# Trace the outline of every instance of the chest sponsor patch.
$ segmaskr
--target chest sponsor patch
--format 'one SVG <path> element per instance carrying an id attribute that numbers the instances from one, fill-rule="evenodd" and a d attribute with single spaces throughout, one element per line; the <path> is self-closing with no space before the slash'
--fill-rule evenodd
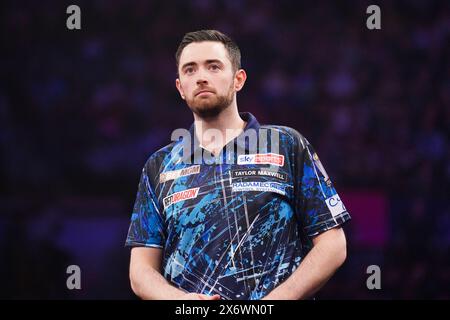
<path id="1" fill-rule="evenodd" d="M 284 164 L 284 155 L 277 154 L 271 153 L 266 153 L 264 154 L 260 154 L 240 155 L 238 158 L 238 165 L 255 164 L 269 164 L 279 166 L 283 166 Z"/>
<path id="2" fill-rule="evenodd" d="M 248 170 L 232 170 L 232 178 L 254 177 L 263 176 L 271 177 L 286 181 L 286 174 L 280 172 L 274 171 L 267 169 L 250 169 Z"/>
<path id="3" fill-rule="evenodd" d="M 328 208 L 330 211 L 333 217 L 336 217 L 346 212 L 347 211 L 343 203 L 337 193 L 334 196 L 330 197 L 325 200 Z"/>
<path id="4" fill-rule="evenodd" d="M 200 171 L 200 165 L 196 165 L 190 167 L 177 170 L 164 172 L 160 174 L 160 183 L 163 183 L 167 181 L 174 180 L 178 178 L 194 174 L 198 174 Z"/>
<path id="5" fill-rule="evenodd" d="M 168 196 L 163 199 L 164 208 L 166 208 L 173 204 L 177 203 L 177 202 L 189 199 L 192 199 L 197 197 L 199 189 L 199 187 L 195 188 L 193 188 L 177 192 L 172 194 Z"/>
<path id="6" fill-rule="evenodd" d="M 279 194 L 284 195 L 286 194 L 285 185 L 275 182 L 267 182 L 253 181 L 251 182 L 240 182 L 232 183 L 232 192 L 252 191 L 269 192 L 274 192 Z"/>

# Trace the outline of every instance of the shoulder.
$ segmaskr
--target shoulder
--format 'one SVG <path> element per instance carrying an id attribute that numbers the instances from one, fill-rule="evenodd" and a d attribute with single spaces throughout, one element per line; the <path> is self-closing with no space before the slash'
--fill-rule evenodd
<path id="1" fill-rule="evenodd" d="M 276 131 L 279 136 L 282 143 L 290 143 L 294 147 L 302 149 L 306 148 L 309 144 L 309 141 L 305 137 L 305 136 L 295 129 L 287 126 L 273 125 L 262 125 L 261 128 L 270 131 L 272 136 Z"/>
<path id="2" fill-rule="evenodd" d="M 173 161 L 174 151 L 176 147 L 179 143 L 179 141 L 174 141 L 169 144 L 152 153 L 147 159 L 143 169 L 148 176 L 153 176 L 161 171 L 166 166 Z"/>

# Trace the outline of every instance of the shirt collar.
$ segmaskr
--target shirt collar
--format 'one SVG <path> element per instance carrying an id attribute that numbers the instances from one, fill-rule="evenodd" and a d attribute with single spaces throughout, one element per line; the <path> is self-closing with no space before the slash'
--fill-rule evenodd
<path id="1" fill-rule="evenodd" d="M 248 151 L 256 152 L 256 150 L 250 150 L 249 139 L 245 139 L 239 138 L 243 135 L 249 130 L 255 130 L 256 136 L 258 138 L 258 132 L 260 128 L 260 125 L 256 118 L 249 112 L 239 112 L 239 116 L 240 116 L 242 120 L 246 121 L 246 125 L 243 131 L 236 137 L 232 140 L 227 143 L 227 145 L 234 143 L 235 147 L 234 150 L 236 153 L 237 149 Z M 191 147 L 190 152 L 186 154 L 182 159 L 185 160 L 190 157 L 192 162 L 193 158 L 192 157 L 196 151 L 197 152 L 201 151 L 200 143 L 195 133 L 195 125 L 193 122 L 190 127 L 189 132 L 191 140 Z M 226 146 L 223 147 L 222 153 L 226 153 Z"/>

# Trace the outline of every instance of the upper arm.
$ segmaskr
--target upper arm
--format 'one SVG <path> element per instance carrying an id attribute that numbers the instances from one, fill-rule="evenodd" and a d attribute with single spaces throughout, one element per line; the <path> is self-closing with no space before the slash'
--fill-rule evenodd
<path id="1" fill-rule="evenodd" d="M 328 230 L 314 237 L 312 240 L 314 246 L 321 244 L 320 249 L 324 254 L 328 254 L 335 261 L 336 261 L 338 266 L 342 265 L 342 263 L 346 260 L 347 254 L 347 248 L 345 234 L 342 227 L 336 227 Z"/>
<path id="2" fill-rule="evenodd" d="M 153 279 L 151 274 L 161 273 L 161 269 L 162 249 L 149 247 L 134 247 L 131 249 L 130 262 L 129 275 L 131 287 L 135 294 L 142 298 L 151 296 L 146 293 L 149 285 L 153 285 L 149 279 Z"/>
<path id="3" fill-rule="evenodd" d="M 337 227 L 337 228 L 333 228 L 326 231 L 314 237 L 313 237 L 312 241 L 314 245 L 316 245 L 321 241 L 330 241 L 336 244 L 343 245 L 345 248 L 346 244 L 346 241 L 345 234 L 342 227 Z"/>
<path id="4" fill-rule="evenodd" d="M 149 266 L 156 270 L 160 272 L 162 268 L 161 269 L 162 263 L 162 248 L 142 247 L 135 247 L 131 249 L 130 266 L 130 273 L 132 269 Z"/>

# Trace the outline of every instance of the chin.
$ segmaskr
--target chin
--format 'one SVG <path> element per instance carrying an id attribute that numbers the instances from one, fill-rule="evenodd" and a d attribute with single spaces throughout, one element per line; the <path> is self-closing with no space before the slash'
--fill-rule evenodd
<path id="1" fill-rule="evenodd" d="M 193 112 L 195 113 L 202 118 L 214 118 L 218 116 L 223 110 L 223 109 L 216 106 L 212 106 L 210 107 L 203 107 L 194 109 Z"/>
<path id="2" fill-rule="evenodd" d="M 193 100 L 189 101 L 188 106 L 190 107 L 191 111 L 198 115 L 199 117 L 209 119 L 216 117 L 231 104 L 232 100 L 225 97 L 209 97 L 205 99 L 198 100 L 194 98 Z"/>

